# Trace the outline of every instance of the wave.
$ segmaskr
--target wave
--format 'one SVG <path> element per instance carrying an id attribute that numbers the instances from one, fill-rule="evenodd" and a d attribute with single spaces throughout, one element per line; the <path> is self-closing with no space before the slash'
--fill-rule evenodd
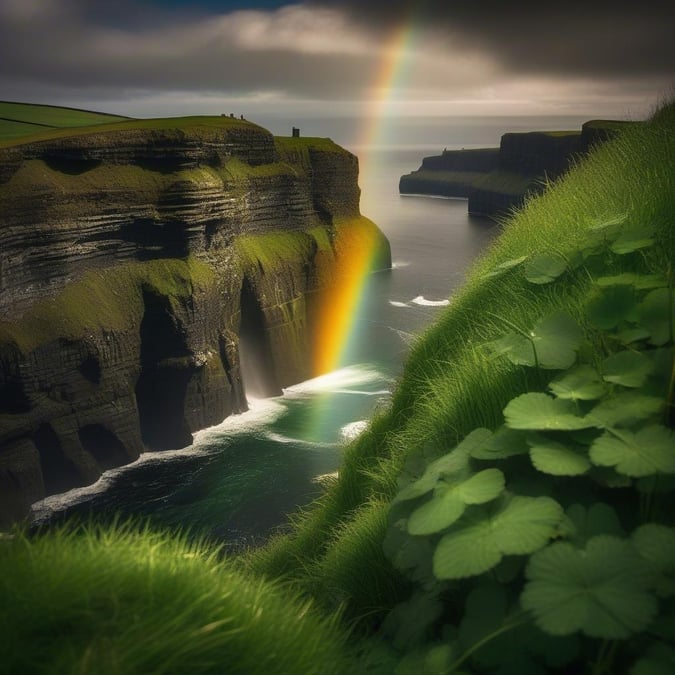
<path id="1" fill-rule="evenodd" d="M 336 443 L 313 441 L 293 437 L 289 437 L 275 432 L 266 432 L 264 437 L 271 441 L 283 444 L 304 445 L 319 448 L 335 448 Z"/>
<path id="2" fill-rule="evenodd" d="M 399 269 L 408 267 L 412 264 L 408 261 L 393 261 L 391 267 L 393 269 Z"/>
<path id="3" fill-rule="evenodd" d="M 411 300 L 410 302 L 417 305 L 435 307 L 447 306 L 451 303 L 449 299 L 437 300 L 429 300 L 424 297 L 420 295 Z"/>
<path id="4" fill-rule="evenodd" d="M 386 382 L 391 381 L 375 368 L 365 365 L 352 365 L 311 379 L 284 389 L 284 396 L 290 398 L 301 398 L 320 393 L 337 393 L 346 391 L 356 386 Z"/>
<path id="5" fill-rule="evenodd" d="M 364 419 L 365 420 L 358 420 L 347 424 L 342 427 L 340 431 L 340 436 L 343 441 L 350 442 L 356 438 L 368 427 L 369 421 Z"/>
<path id="6" fill-rule="evenodd" d="M 389 300 L 389 304 L 392 306 L 397 307 L 407 307 L 411 306 L 408 303 L 394 300 Z"/>

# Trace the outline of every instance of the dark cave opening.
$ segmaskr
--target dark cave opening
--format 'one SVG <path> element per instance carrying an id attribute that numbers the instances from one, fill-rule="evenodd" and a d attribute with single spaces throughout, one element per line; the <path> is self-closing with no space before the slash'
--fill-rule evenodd
<path id="1" fill-rule="evenodd" d="M 188 384 L 195 369 L 189 363 L 189 352 L 183 330 L 173 313 L 168 298 L 149 292 L 144 292 L 145 311 L 140 328 L 141 350 L 141 373 L 136 385 L 136 397 L 143 443 L 150 449 L 159 450 L 181 448 L 191 443 L 192 438 L 185 416 L 185 402 Z"/>
<path id="2" fill-rule="evenodd" d="M 269 397 L 281 394 L 281 389 L 276 379 L 274 365 L 262 308 L 249 279 L 245 278 L 242 285 L 240 301 L 241 319 L 239 334 L 239 349 L 242 379 L 246 393 L 256 397 Z"/>
<path id="3" fill-rule="evenodd" d="M 65 455 L 60 441 L 52 426 L 44 422 L 36 431 L 33 436 L 33 440 L 38 451 L 46 495 L 61 493 L 83 484 L 83 478 L 74 463 Z"/>
<path id="4" fill-rule="evenodd" d="M 96 460 L 101 470 L 107 470 L 128 463 L 130 459 L 124 445 L 116 435 L 104 426 L 100 424 L 91 424 L 81 427 L 78 431 L 78 435 L 84 449 L 90 453 Z"/>

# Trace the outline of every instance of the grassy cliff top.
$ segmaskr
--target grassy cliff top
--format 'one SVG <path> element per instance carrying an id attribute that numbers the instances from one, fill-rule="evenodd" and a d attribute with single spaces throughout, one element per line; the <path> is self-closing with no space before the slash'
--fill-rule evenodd
<path id="1" fill-rule="evenodd" d="M 220 116 L 187 116 L 181 117 L 139 119 L 133 119 L 103 123 L 88 126 L 45 129 L 19 138 L 0 140 L 0 147 L 7 147 L 66 138 L 71 138 L 103 133 L 132 131 L 167 131 L 174 130 L 189 131 L 198 135 L 200 131 L 226 130 L 248 128 L 263 130 L 263 128 L 249 121 Z"/>
<path id="2" fill-rule="evenodd" d="M 104 124 L 129 119 L 123 116 L 66 107 L 5 101 L 0 101 L 0 141 L 13 139 L 42 132 L 48 129 L 71 127 L 78 127 Z"/>

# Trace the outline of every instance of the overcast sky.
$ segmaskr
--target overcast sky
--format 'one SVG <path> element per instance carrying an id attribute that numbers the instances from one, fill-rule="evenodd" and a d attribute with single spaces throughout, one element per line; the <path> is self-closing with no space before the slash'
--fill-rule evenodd
<path id="1" fill-rule="evenodd" d="M 142 116 L 235 110 L 357 115 L 375 114 L 377 100 L 388 99 L 387 115 L 569 114 L 639 118 L 661 99 L 672 96 L 675 79 L 674 21 L 664 2 L 545 1 L 536 3 L 492 0 L 307 0 L 303 2 L 200 0 L 0 0 L 0 99 L 72 105 Z M 405 35 L 393 79 L 382 79 L 384 64 L 391 62 Z"/>

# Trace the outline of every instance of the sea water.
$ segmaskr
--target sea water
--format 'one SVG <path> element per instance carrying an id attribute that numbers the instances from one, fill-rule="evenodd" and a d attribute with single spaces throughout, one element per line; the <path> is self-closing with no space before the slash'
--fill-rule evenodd
<path id="1" fill-rule="evenodd" d="M 180 450 L 144 454 L 134 464 L 107 471 L 96 484 L 44 499 L 33 506 L 34 524 L 50 524 L 75 517 L 101 520 L 138 515 L 160 526 L 181 527 L 216 538 L 232 549 L 261 543 L 274 531 L 284 527 L 291 513 L 316 498 L 339 469 L 344 446 L 362 432 L 375 408 L 386 406 L 401 374 L 410 345 L 452 301 L 452 294 L 461 284 L 471 263 L 499 230 L 492 221 L 467 215 L 467 201 L 398 195 L 398 177 L 418 167 L 423 156 L 459 147 L 496 145 L 503 131 L 536 128 L 574 128 L 578 120 L 519 120 L 520 126 L 489 118 L 482 127 L 471 119 L 463 129 L 436 127 L 437 146 L 429 136 L 432 125 L 419 120 L 418 127 L 404 125 L 400 138 L 407 141 L 367 147 L 357 145 L 346 121 L 313 120 L 315 135 L 331 136 L 357 154 L 368 168 L 359 181 L 362 189 L 361 212 L 378 224 L 392 243 L 393 268 L 370 276 L 347 364 L 334 372 L 286 389 L 283 396 L 266 399 L 249 399 L 249 412 L 227 418 L 222 424 L 196 433 L 191 446 Z M 260 121 L 275 133 L 284 133 L 270 122 Z M 308 120 L 302 127 L 313 129 Z"/>

